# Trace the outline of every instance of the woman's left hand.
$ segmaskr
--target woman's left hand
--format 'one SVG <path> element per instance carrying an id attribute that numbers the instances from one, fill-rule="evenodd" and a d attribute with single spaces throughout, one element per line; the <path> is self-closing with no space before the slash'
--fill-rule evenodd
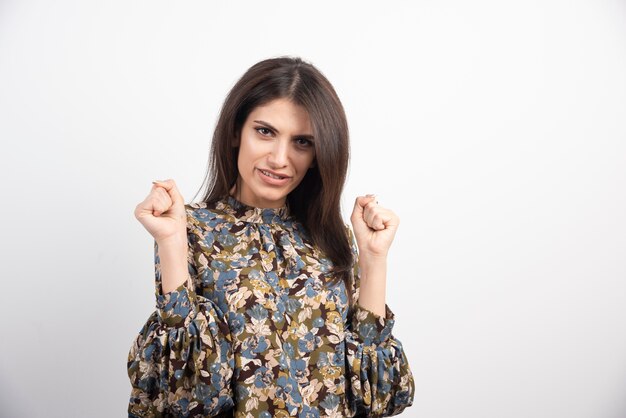
<path id="1" fill-rule="evenodd" d="M 370 257 L 378 257 L 385 258 L 387 254 L 399 225 L 400 219 L 393 211 L 379 206 L 374 195 L 367 195 L 365 196 L 358 196 L 355 201 L 353 212 L 350 218 L 360 254 Z"/>

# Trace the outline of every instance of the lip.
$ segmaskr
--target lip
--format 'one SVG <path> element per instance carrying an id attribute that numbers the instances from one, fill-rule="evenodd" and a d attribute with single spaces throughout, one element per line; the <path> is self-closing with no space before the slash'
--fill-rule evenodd
<path id="1" fill-rule="evenodd" d="M 275 186 L 282 186 L 286 184 L 290 181 L 291 178 L 289 177 L 282 179 L 275 179 L 271 177 L 269 177 L 262 173 L 261 169 L 256 169 L 261 180 L 267 184 Z M 269 170 L 263 170 L 273 173 L 275 173 Z"/>
<path id="2" fill-rule="evenodd" d="M 272 174 L 282 177 L 291 178 L 291 177 L 284 174 L 277 172 L 272 171 L 274 170 L 264 169 L 258 169 L 261 170 L 266 171 Z"/>

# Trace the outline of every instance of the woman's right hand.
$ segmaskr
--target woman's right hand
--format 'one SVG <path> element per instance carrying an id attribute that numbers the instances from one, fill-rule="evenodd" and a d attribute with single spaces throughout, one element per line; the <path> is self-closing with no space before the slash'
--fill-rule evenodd
<path id="1" fill-rule="evenodd" d="M 187 217 L 183 197 L 178 190 L 173 179 L 166 179 L 168 180 L 154 182 L 151 190 L 148 196 L 140 203 L 136 207 L 134 213 L 136 218 L 154 238 L 158 243 L 177 240 L 186 243 L 187 239 L 186 234 Z"/>

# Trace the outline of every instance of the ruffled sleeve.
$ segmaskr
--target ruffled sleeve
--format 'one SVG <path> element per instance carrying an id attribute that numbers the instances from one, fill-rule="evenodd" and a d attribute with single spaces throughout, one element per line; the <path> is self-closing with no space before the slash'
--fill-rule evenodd
<path id="1" fill-rule="evenodd" d="M 195 266 L 203 265 L 196 261 L 201 251 L 197 244 L 203 235 L 197 221 L 186 206 L 188 221 L 187 230 L 189 243 L 188 266 L 190 279 L 169 293 L 162 294 L 160 263 L 158 252 L 158 243 L 154 242 L 156 310 L 151 314 L 135 339 L 128 354 L 127 369 L 132 388 L 128 409 L 129 417 L 211 416 L 234 407 L 231 381 L 235 364 L 232 349 L 232 337 L 224 314 L 214 302 L 196 293 L 194 284 L 203 272 Z"/>
<path id="2" fill-rule="evenodd" d="M 381 316 L 359 305 L 358 300 L 360 281 L 357 244 L 350 227 L 346 225 L 355 262 L 353 267 L 354 285 L 352 291 L 356 304 L 347 321 L 345 338 L 346 344 L 346 368 L 349 387 L 347 397 L 351 412 L 369 417 L 385 417 L 400 414 L 406 407 L 413 405 L 414 393 L 414 380 L 407 358 L 400 341 L 391 334 L 396 317 L 387 304 L 385 307 L 385 317 Z"/>

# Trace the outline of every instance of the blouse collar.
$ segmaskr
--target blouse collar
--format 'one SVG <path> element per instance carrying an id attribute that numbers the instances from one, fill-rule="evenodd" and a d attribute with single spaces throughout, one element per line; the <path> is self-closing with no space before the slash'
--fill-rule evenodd
<path id="1" fill-rule="evenodd" d="M 287 204 L 277 208 L 262 208 L 248 205 L 238 200 L 231 195 L 227 195 L 219 201 L 222 203 L 222 210 L 227 213 L 242 221 L 267 224 L 280 223 L 284 223 L 290 220 L 290 212 Z"/>

